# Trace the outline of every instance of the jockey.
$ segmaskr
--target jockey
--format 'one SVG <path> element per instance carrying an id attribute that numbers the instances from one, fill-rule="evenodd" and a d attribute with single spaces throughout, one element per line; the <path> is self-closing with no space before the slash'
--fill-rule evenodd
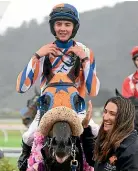
<path id="1" fill-rule="evenodd" d="M 81 69 L 79 77 L 77 79 L 76 84 L 79 94 L 83 98 L 85 98 L 86 92 L 86 89 L 89 96 L 97 96 L 99 91 L 100 83 L 97 77 L 96 72 L 96 64 L 92 50 L 91 50 L 83 44 L 79 42 L 74 41 L 74 38 L 78 30 L 80 25 L 79 14 L 76 8 L 69 4 L 57 4 L 52 10 L 49 16 L 49 23 L 51 32 L 55 38 L 54 42 L 47 44 L 43 46 L 38 50 L 34 54 L 30 60 L 28 64 L 24 69 L 19 75 L 17 79 L 17 83 L 16 88 L 17 92 L 24 93 L 31 88 L 31 87 L 38 79 L 40 82 L 41 95 L 44 88 L 46 87 L 47 81 L 44 74 L 44 70 L 46 69 L 45 58 L 48 56 L 52 65 L 52 69 L 53 73 L 62 72 L 68 73 L 74 64 L 71 56 L 75 55 L 79 57 L 81 62 Z M 33 133 L 37 130 L 40 115 L 39 112 L 33 122 L 30 126 L 27 132 L 23 133 L 23 145 L 22 143 L 23 150 L 18 162 L 20 170 L 22 170 L 26 167 L 26 163 L 25 159 L 29 156 L 31 149 L 33 138 Z M 24 165 L 21 166 L 22 161 L 24 161 Z"/>
<path id="2" fill-rule="evenodd" d="M 126 78 L 125 79 L 122 86 L 122 95 L 127 98 L 132 97 L 130 96 L 138 97 L 138 46 L 136 46 L 132 49 L 131 53 L 132 59 L 134 63 L 134 64 L 136 67 L 137 68 L 135 72 L 134 73 L 130 75 Z"/>

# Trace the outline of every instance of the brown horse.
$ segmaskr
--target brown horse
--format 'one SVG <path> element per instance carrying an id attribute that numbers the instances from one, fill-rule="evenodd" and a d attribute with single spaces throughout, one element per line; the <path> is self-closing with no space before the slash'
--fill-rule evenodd
<path id="1" fill-rule="evenodd" d="M 37 112 L 37 101 L 40 96 L 40 94 L 35 87 L 35 94 L 31 99 L 27 100 L 27 106 L 20 111 L 21 115 L 22 122 L 28 129 L 30 125 L 34 119 Z"/>

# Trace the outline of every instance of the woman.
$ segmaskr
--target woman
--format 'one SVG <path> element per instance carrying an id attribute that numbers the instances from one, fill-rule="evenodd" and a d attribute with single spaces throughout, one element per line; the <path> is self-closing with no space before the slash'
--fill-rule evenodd
<path id="1" fill-rule="evenodd" d="M 83 147 L 87 162 L 90 164 L 88 165 L 94 166 L 94 170 L 97 171 L 138 171 L 138 138 L 136 130 L 134 130 L 134 123 L 135 109 L 133 105 L 130 101 L 131 100 L 120 97 L 113 97 L 107 101 L 104 107 L 103 116 L 103 120 L 97 137 L 95 141 L 89 126 L 86 127 L 82 136 Z"/>

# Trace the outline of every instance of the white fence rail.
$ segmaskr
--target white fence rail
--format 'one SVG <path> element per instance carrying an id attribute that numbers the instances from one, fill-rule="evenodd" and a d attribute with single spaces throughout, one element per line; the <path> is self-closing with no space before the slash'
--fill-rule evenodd
<path id="1" fill-rule="evenodd" d="M 23 127 L 25 126 L 19 125 L 13 125 L 1 124 L 0 127 L 0 132 L 2 132 L 4 137 L 4 141 L 5 143 L 8 142 L 8 131 L 20 131 L 20 132 L 22 136 L 23 132 L 28 128 Z"/>
<path id="2" fill-rule="evenodd" d="M 21 125 L 18 125 L 14 124 L 16 125 L 8 124 L 10 125 L 6 124 L 2 124 L 1 122 L 0 127 L 0 132 L 1 132 L 3 133 L 4 141 L 6 144 L 9 140 L 8 135 L 8 131 L 19 131 L 22 137 L 23 132 L 27 129 L 25 126 Z M 7 147 L 0 147 L 0 148 L 4 153 L 4 157 L 16 157 L 16 158 L 20 156 L 21 150 L 21 148 Z"/>
<path id="3" fill-rule="evenodd" d="M 0 150 L 3 151 L 4 155 L 4 157 L 19 157 L 21 152 L 21 148 L 17 148 L 11 147 L 12 148 L 6 147 L 0 147 Z"/>

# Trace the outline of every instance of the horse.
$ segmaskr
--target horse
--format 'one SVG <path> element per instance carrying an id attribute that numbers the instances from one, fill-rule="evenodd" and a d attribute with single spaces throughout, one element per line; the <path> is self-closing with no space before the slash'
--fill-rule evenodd
<path id="1" fill-rule="evenodd" d="M 134 125 L 135 123 L 135 128 L 137 131 L 138 133 L 138 98 L 137 98 L 133 96 L 129 97 L 129 98 L 132 103 L 133 105 L 134 103 L 135 109 L 135 118 Z M 120 96 L 124 98 L 121 94 L 116 88 L 115 91 L 116 96 Z"/>
<path id="2" fill-rule="evenodd" d="M 74 110 L 78 113 L 84 111 L 85 109 L 86 108 L 84 99 L 79 95 L 77 87 L 75 83 L 75 80 L 78 78 L 79 74 L 83 74 L 82 70 L 80 73 L 80 66 L 81 68 L 80 59 L 77 57 L 76 61 L 74 65 L 71 69 L 69 73 L 63 73 L 61 72 L 54 74 L 53 75 L 52 68 L 49 58 L 46 58 L 47 62 L 46 60 L 47 66 L 45 72 L 45 77 L 47 78 L 47 82 L 45 87 L 43 88 L 42 92 L 42 96 L 38 99 L 37 104 L 37 106 L 41 113 L 41 118 L 45 112 L 46 113 L 49 109 L 60 106 L 65 106 L 70 108 Z"/>
<path id="3" fill-rule="evenodd" d="M 25 108 L 24 108 L 20 111 L 22 122 L 28 129 L 30 125 L 34 119 L 37 112 L 37 100 L 40 96 L 40 94 L 37 90 L 36 87 L 34 91 L 35 93 L 35 94 L 31 99 L 27 100 L 27 103 Z"/>
<path id="4" fill-rule="evenodd" d="M 48 57 L 47 60 L 47 68 L 45 71 L 45 75 L 47 79 L 47 85 L 42 89 L 42 94 L 37 101 L 37 106 L 40 112 L 41 117 L 38 128 L 39 132 L 42 136 L 36 138 L 36 140 L 32 149 L 37 150 L 36 143 L 39 147 L 41 146 L 42 148 L 38 148 L 38 151 L 32 152 L 32 154 L 36 154 L 41 150 L 42 159 L 44 162 L 44 167 L 39 170 L 54 171 L 70 171 L 72 168 L 72 171 L 84 171 L 83 154 L 83 150 L 81 146 L 81 141 L 80 137 L 83 131 L 81 120 L 78 114 L 79 112 L 81 116 L 84 116 L 83 113 L 85 110 L 85 102 L 83 98 L 79 94 L 76 86 L 75 81 L 81 73 L 80 72 L 81 63 L 80 65 L 80 60 L 77 56 L 77 58 L 74 65 L 68 73 L 61 73 L 61 72 L 54 74 L 52 72 L 52 67 Z M 43 135 L 46 139 L 43 143 L 43 147 L 38 142 Z M 35 160 L 35 156 L 32 156 L 31 159 Z M 40 159 L 39 162 L 39 167 L 43 167 L 40 164 Z M 40 158 L 38 155 L 36 158 Z"/>
<path id="5" fill-rule="evenodd" d="M 82 132 L 81 122 L 80 124 L 77 119 L 76 117 L 76 123 L 75 121 L 73 126 L 70 118 L 70 122 L 69 124 L 69 119 L 65 118 L 67 119 L 65 121 L 61 121 L 61 117 L 59 120 L 55 119 L 54 123 L 50 132 L 50 134 L 43 147 L 41 151 L 43 157 L 46 170 L 47 171 L 56 171 L 60 170 L 65 171 L 69 171 L 74 169 L 76 171 L 83 171 L 83 154 L 79 137 Z M 54 116 L 59 113 L 64 116 L 64 111 L 67 115 L 68 112 L 73 113 L 74 111 L 68 108 L 61 106 L 60 107 L 54 108 L 51 110 L 54 115 Z M 42 128 L 45 130 L 42 125 L 42 122 L 40 125 L 41 132 L 43 132 Z M 78 127 L 77 129 L 73 129 L 75 124 L 79 126 Z M 52 112 L 48 113 L 50 112 L 46 113 L 50 116 Z M 74 132 L 78 129 L 78 133 Z M 72 136 L 76 134 L 77 136 Z"/>

